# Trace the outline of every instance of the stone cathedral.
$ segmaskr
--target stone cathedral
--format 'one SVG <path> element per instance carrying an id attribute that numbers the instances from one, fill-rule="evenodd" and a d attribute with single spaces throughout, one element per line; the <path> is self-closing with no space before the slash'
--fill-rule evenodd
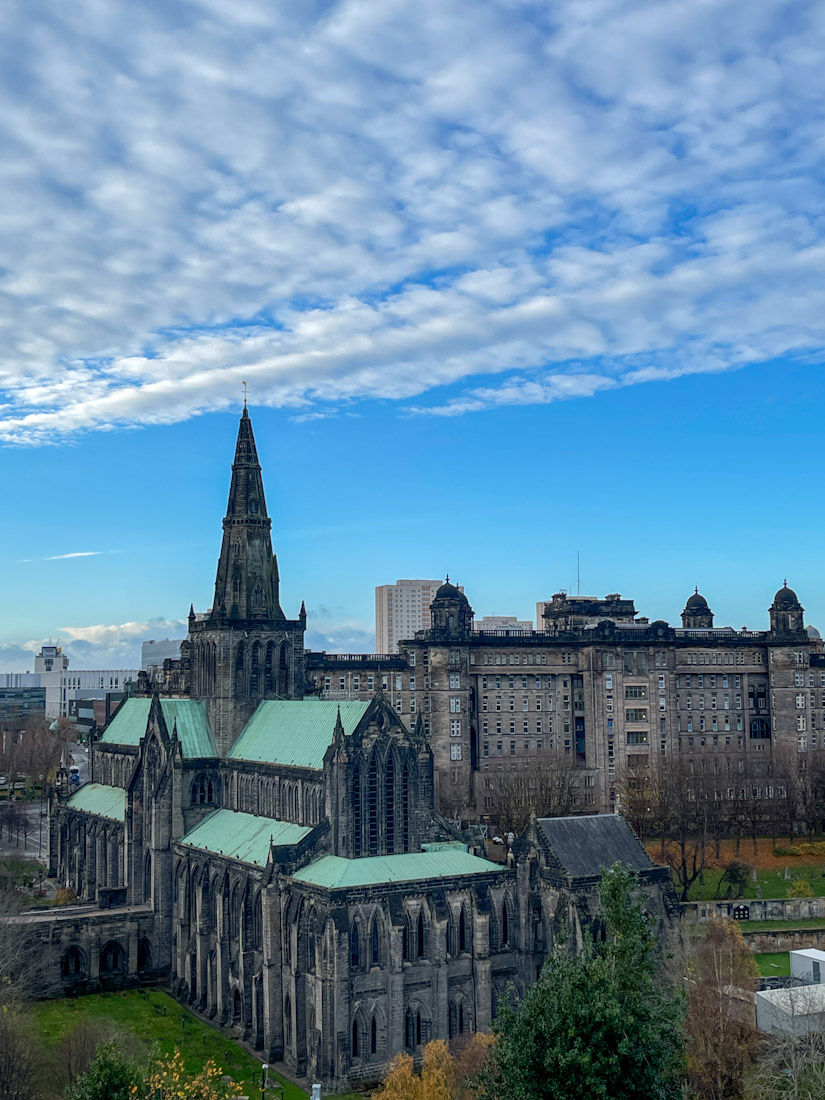
<path id="1" fill-rule="evenodd" d="M 650 912 L 667 927 L 676 909 L 666 870 L 655 868 L 623 819 L 612 815 L 532 820 L 504 866 L 481 857 L 471 840 L 434 811 L 434 759 L 421 718 L 407 725 L 380 690 L 367 700 L 331 700 L 305 695 L 305 608 L 292 620 L 282 611 L 279 574 L 251 420 L 245 406 L 240 422 L 212 606 L 202 615 L 192 608 L 180 662 L 168 663 L 160 686 L 144 678 L 91 749 L 91 780 L 73 792 L 62 772 L 49 800 L 50 873 L 77 891 L 78 905 L 25 918 L 53 961 L 51 993 L 78 993 L 142 983 L 163 983 L 192 1008 L 260 1049 L 261 1057 L 333 1090 L 379 1079 L 394 1055 L 404 1049 L 416 1055 L 431 1037 L 455 1040 L 490 1025 L 500 998 L 518 995 L 535 979 L 563 924 L 573 945 L 597 929 L 595 885 L 600 867 L 618 859 L 637 870 Z M 455 590 L 445 584 L 433 608 L 449 613 Z"/>

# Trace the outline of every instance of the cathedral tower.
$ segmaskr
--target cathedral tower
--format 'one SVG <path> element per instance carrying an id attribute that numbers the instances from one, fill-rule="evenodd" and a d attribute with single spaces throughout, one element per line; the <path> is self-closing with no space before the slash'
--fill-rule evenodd
<path id="1" fill-rule="evenodd" d="M 278 564 L 271 543 L 271 520 L 267 513 L 262 477 L 251 421 L 245 404 L 239 426 L 212 607 L 202 616 L 189 609 L 189 648 L 192 698 L 206 698 L 220 753 L 226 753 L 261 699 L 299 698 L 303 696 L 305 611 L 303 605 L 297 620 L 286 619 L 280 603 Z"/>

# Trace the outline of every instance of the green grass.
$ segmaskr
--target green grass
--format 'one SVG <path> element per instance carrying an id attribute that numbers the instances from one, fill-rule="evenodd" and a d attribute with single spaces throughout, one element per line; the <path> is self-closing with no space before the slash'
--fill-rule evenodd
<path id="1" fill-rule="evenodd" d="M 792 885 L 791 881 L 785 880 L 783 871 L 769 870 L 758 870 L 757 875 L 757 882 L 749 881 L 744 890 L 743 899 L 757 899 L 759 887 L 763 898 L 786 898 L 788 888 Z M 720 879 L 723 873 L 722 868 L 705 871 L 703 884 L 696 881 L 689 891 L 689 901 L 738 900 L 734 898 L 728 898 L 726 893 L 727 883 L 723 885 L 720 897 L 716 898 Z M 825 897 L 825 880 L 822 863 L 798 863 L 793 857 L 788 857 L 793 880 L 800 879 L 809 883 L 815 897 Z M 674 883 L 681 894 L 680 888 L 674 876 Z"/>
<path id="2" fill-rule="evenodd" d="M 790 976 L 790 961 L 788 952 L 779 952 L 777 953 L 755 953 L 754 957 L 756 961 L 761 976 L 765 977 L 778 976 Z"/>
<path id="3" fill-rule="evenodd" d="M 821 918 L 811 918 L 807 919 L 787 920 L 745 920 L 736 922 L 743 932 L 807 930 L 821 931 L 825 934 L 825 921 Z"/>
<path id="4" fill-rule="evenodd" d="M 187 1071 L 197 1072 L 210 1057 L 227 1074 L 232 1076 L 249 1096 L 259 1096 L 261 1063 L 223 1032 L 199 1019 L 168 995 L 157 990 L 145 991 L 132 990 L 116 993 L 93 994 L 78 998 L 39 1002 L 33 1008 L 40 1039 L 47 1047 L 57 1046 L 74 1024 L 84 1016 L 107 1021 L 132 1034 L 146 1047 L 147 1054 L 154 1050 L 162 1056 L 171 1054 L 177 1046 L 181 1051 Z M 282 1100 L 305 1100 L 307 1094 L 287 1079 L 269 1071 L 283 1086 Z"/>

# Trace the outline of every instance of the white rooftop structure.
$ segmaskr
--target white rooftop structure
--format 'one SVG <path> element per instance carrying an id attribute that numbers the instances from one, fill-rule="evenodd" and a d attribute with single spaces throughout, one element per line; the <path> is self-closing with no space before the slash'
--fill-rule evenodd
<path id="1" fill-rule="evenodd" d="M 792 978 L 811 983 L 821 984 L 825 978 L 825 951 L 814 948 L 810 949 L 790 950 L 790 973 Z"/>
<path id="2" fill-rule="evenodd" d="M 825 986 L 820 983 L 792 988 L 758 991 L 755 996 L 756 1002 L 756 1023 L 759 1030 L 771 1034 L 803 1035 L 816 1031 L 822 1031 L 825 1020 Z"/>

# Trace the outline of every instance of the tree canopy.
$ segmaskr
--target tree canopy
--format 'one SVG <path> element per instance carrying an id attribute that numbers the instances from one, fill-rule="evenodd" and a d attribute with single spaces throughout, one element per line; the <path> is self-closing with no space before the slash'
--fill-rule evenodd
<path id="1" fill-rule="evenodd" d="M 682 994 L 668 986 L 655 934 L 641 902 L 634 897 L 635 878 L 629 870 L 617 864 L 603 872 L 599 886 L 599 906 L 604 938 L 589 939 L 578 954 L 568 954 L 563 945 L 547 960 L 540 978 L 516 1009 L 505 1005 L 494 1023 L 495 1051 L 484 1084 L 485 1100 L 674 1100 L 681 1095 L 684 1007 Z"/>

